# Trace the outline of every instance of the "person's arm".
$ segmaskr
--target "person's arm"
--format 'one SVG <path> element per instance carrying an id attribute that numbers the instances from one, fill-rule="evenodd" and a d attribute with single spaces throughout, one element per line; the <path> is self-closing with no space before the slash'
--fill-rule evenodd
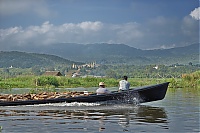
<path id="1" fill-rule="evenodd" d="M 118 86 L 118 90 L 120 90 L 120 82 L 122 81 L 119 81 Z"/>
<path id="2" fill-rule="evenodd" d="M 105 92 L 106 94 L 110 93 L 110 91 L 106 88 Z"/>
<path id="3" fill-rule="evenodd" d="M 128 89 L 130 89 L 130 83 L 128 81 Z"/>

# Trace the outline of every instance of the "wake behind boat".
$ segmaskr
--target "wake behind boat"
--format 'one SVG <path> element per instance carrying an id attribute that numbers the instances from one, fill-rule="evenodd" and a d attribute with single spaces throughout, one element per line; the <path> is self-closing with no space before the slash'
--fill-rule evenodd
<path id="1" fill-rule="evenodd" d="M 2 101 L 0 102 L 0 106 L 8 106 L 27 105 L 42 104 L 53 103 L 57 103 L 64 102 L 68 103 L 75 102 L 80 102 L 93 103 L 107 101 L 113 101 L 126 102 L 137 101 L 137 103 L 141 103 L 154 101 L 161 100 L 165 97 L 169 83 L 170 82 L 165 82 L 167 83 L 164 83 L 153 85 L 146 86 L 130 89 L 128 91 L 124 91 L 118 92 L 119 91 L 114 91 L 108 94 L 97 95 L 95 94 L 91 94 L 87 96 L 82 96 L 63 98 L 57 98 L 38 100 L 34 100 L 16 101 Z"/>

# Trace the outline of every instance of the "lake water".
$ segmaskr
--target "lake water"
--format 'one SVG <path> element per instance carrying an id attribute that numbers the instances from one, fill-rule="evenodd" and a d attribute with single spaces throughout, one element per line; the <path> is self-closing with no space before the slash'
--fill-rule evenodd
<path id="1" fill-rule="evenodd" d="M 13 133 L 17 132 L 19 133 L 30 132 L 39 133 L 37 132 L 46 133 L 75 132 L 87 132 L 91 133 L 100 132 L 107 132 L 105 133 L 114 132 L 149 132 L 188 132 L 186 133 L 200 132 L 200 93 L 198 90 L 184 89 L 169 89 L 164 100 L 141 104 L 137 105 L 131 104 L 98 104 L 92 103 L 88 104 L 78 103 L 64 103 L 52 104 L 38 105 L 24 106 L 4 107 L 0 107 L 0 126 L 3 128 L 0 132 L 5 133 Z"/>

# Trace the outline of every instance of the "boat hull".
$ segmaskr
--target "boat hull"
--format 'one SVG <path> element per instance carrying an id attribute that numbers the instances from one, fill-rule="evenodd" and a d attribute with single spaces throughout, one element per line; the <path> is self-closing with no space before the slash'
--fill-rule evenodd
<path id="1" fill-rule="evenodd" d="M 50 99 L 40 100 L 34 100 L 20 101 L 4 102 L 0 102 L 0 106 L 8 106 L 27 105 L 42 104 L 53 103 L 57 103 L 64 102 L 68 103 L 75 102 L 84 102 L 91 103 L 107 101 L 129 102 L 134 102 L 141 103 L 154 101 L 161 100 L 165 97 L 169 82 L 167 82 L 165 83 L 147 86 L 139 87 L 140 88 L 131 89 L 127 91 L 120 91 L 122 92 L 115 91 L 109 94 L 98 95 L 94 94 L 87 96 L 81 96 L 65 98 Z"/>

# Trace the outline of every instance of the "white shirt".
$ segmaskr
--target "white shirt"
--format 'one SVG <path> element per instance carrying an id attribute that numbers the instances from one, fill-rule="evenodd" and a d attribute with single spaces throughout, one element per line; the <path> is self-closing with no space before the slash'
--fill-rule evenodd
<path id="1" fill-rule="evenodd" d="M 97 95 L 110 93 L 110 91 L 108 89 L 100 87 L 100 89 L 99 87 L 96 91 Z"/>
<path id="2" fill-rule="evenodd" d="M 121 80 L 120 82 L 119 80 L 119 90 L 128 90 L 130 86 L 130 83 L 129 82 L 125 80 Z"/>

